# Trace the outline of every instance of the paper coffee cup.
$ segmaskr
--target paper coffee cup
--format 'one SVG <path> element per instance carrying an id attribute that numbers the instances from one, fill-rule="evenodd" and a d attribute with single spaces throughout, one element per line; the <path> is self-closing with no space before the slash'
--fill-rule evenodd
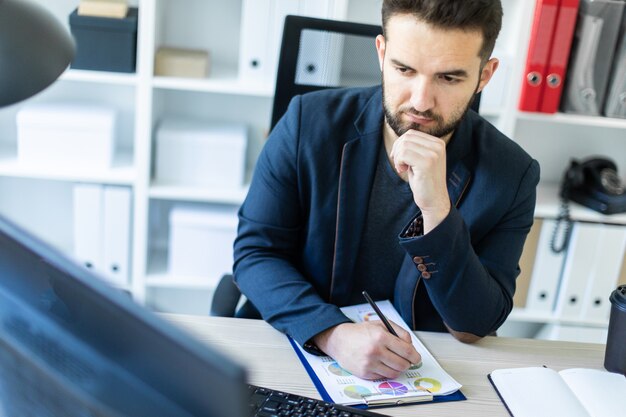
<path id="1" fill-rule="evenodd" d="M 609 371 L 626 375 L 626 285 L 622 285 L 613 291 L 610 297 L 611 305 L 611 309 L 605 355 L 604 367 Z"/>

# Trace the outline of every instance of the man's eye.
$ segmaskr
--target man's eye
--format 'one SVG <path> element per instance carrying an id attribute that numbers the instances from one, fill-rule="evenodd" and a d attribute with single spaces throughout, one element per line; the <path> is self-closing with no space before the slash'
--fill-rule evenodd
<path id="1" fill-rule="evenodd" d="M 397 71 L 403 74 L 408 72 L 409 70 L 409 68 L 403 67 L 396 67 Z"/>
<path id="2" fill-rule="evenodd" d="M 460 79 L 450 76 L 446 75 L 441 75 L 440 78 L 441 79 L 445 82 L 449 84 L 455 84 L 461 81 L 460 80 Z"/>

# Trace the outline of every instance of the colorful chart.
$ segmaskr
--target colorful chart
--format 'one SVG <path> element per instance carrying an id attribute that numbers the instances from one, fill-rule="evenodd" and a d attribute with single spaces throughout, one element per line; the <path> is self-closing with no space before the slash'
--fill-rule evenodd
<path id="1" fill-rule="evenodd" d="M 357 399 L 361 399 L 366 396 L 371 395 L 371 391 L 366 388 L 362 386 L 356 385 L 351 385 L 344 388 L 344 394 L 347 396 L 351 398 Z"/>
<path id="2" fill-rule="evenodd" d="M 431 393 L 435 393 L 441 390 L 441 383 L 437 380 L 430 378 L 419 378 L 414 381 L 415 387 L 419 390 L 427 391 Z"/>
<path id="3" fill-rule="evenodd" d="M 378 385 L 378 389 L 382 394 L 389 395 L 398 396 L 406 394 L 408 392 L 408 388 L 404 385 L 396 381 L 386 381 Z"/>
<path id="4" fill-rule="evenodd" d="M 380 320 L 378 316 L 375 312 L 371 311 L 373 312 L 368 312 L 364 314 L 363 314 L 361 318 L 363 322 Z"/>
<path id="5" fill-rule="evenodd" d="M 333 374 L 339 376 L 349 376 L 352 374 L 347 371 L 341 367 L 339 366 L 337 362 L 333 362 L 328 366 L 328 370 Z"/>

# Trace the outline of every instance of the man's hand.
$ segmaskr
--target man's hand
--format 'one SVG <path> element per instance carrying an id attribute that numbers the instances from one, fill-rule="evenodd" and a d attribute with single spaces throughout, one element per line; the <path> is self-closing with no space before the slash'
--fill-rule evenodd
<path id="1" fill-rule="evenodd" d="M 392 335 L 380 321 L 358 323 L 344 323 L 331 328 L 315 336 L 313 340 L 320 349 L 337 361 L 340 366 L 354 375 L 365 379 L 396 378 L 413 364 L 421 363 L 421 356 L 412 345 L 409 333 L 394 323 L 391 324 L 399 337 Z"/>
<path id="2" fill-rule="evenodd" d="M 402 174 L 406 172 L 416 205 L 421 209 L 424 221 L 424 235 L 432 230 L 448 215 L 451 206 L 446 183 L 446 144 L 444 140 L 415 130 L 409 130 L 394 142 L 391 150 L 390 157 L 398 173 Z"/>

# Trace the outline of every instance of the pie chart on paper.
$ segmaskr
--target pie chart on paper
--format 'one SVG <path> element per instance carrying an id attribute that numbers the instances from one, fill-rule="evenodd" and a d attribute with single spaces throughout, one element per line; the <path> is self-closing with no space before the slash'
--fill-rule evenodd
<path id="1" fill-rule="evenodd" d="M 378 388 L 381 394 L 397 396 L 403 395 L 408 392 L 408 388 L 404 385 L 398 382 L 394 381 L 386 381 L 378 385 Z"/>

